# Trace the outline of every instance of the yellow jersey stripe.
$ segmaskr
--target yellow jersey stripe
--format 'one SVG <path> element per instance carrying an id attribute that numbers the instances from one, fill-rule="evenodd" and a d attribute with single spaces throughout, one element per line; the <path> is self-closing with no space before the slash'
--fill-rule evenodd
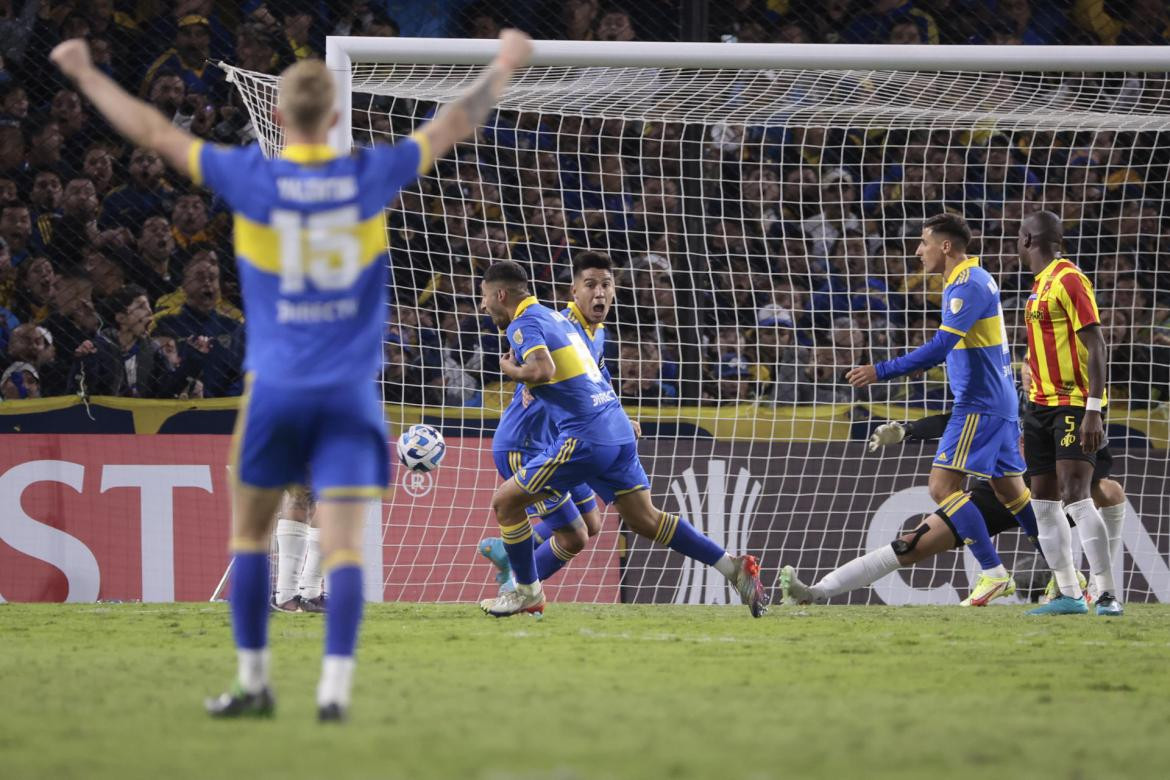
<path id="1" fill-rule="evenodd" d="M 941 325 L 940 330 L 954 334 L 960 336 L 962 339 L 966 334 L 965 332 L 946 325 Z"/>
<path id="2" fill-rule="evenodd" d="M 970 424 L 965 437 L 960 446 L 962 451 L 960 463 L 955 464 L 964 467 L 970 451 L 976 433 L 979 420 L 979 414 L 969 414 L 968 419 Z"/>
<path id="3" fill-rule="evenodd" d="M 282 272 L 282 250 L 280 233 L 276 228 L 249 219 L 238 212 L 234 218 L 235 243 L 237 254 L 259 270 L 277 274 Z M 387 252 L 385 216 L 379 212 L 344 231 L 358 243 L 359 268 L 366 268 Z M 301 247 L 300 255 L 307 262 L 335 264 L 341 259 L 334 253 L 321 254 L 311 251 L 309 245 L 309 230 L 303 228 L 299 231 Z"/>
<path id="4" fill-rule="evenodd" d="M 341 486 L 325 488 L 320 491 L 320 499 L 368 498 L 380 498 L 384 492 L 384 487 L 372 486 Z"/>
<path id="5" fill-rule="evenodd" d="M 189 144 L 187 154 L 188 175 L 194 184 L 199 185 L 203 185 L 203 174 L 201 164 L 201 153 L 205 142 L 200 139 L 195 139 Z"/>
<path id="6" fill-rule="evenodd" d="M 1004 326 L 1002 317 L 997 315 L 978 320 L 967 332 L 957 346 L 958 349 L 978 348 L 1000 346 L 1004 344 Z"/>
<path id="7" fill-rule="evenodd" d="M 534 478 L 529 485 L 537 491 L 542 490 L 544 486 L 558 468 L 570 459 L 578 441 L 573 438 L 569 438 L 562 447 L 557 456 L 551 461 L 543 466 L 537 478 Z"/>
<path id="8" fill-rule="evenodd" d="M 425 175 L 431 168 L 434 162 L 430 140 L 428 136 L 421 132 L 413 132 L 410 137 L 420 147 L 420 159 L 417 172 L 419 176 Z"/>

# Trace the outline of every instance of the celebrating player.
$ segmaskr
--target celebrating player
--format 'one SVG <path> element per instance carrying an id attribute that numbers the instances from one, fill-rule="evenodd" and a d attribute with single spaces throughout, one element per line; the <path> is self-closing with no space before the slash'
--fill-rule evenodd
<path id="1" fill-rule="evenodd" d="M 593 488 L 583 483 L 574 487 L 551 508 L 535 504 L 528 507 L 529 520 L 539 517 L 533 527 L 537 576 L 542 581 L 547 580 L 583 549 L 589 538 L 599 533 L 601 518 Z M 573 299 L 561 314 L 572 323 L 589 347 L 605 382 L 612 387 L 612 378 L 604 362 L 604 322 L 613 304 L 615 290 L 611 258 L 598 252 L 584 252 L 574 257 L 571 293 Z M 545 404 L 531 395 L 526 386 L 519 384 L 511 402 L 502 415 L 493 440 L 493 457 L 501 477 L 506 480 L 512 477 L 524 462 L 536 456 L 555 441 L 556 431 Z M 496 578 L 503 594 L 515 586 L 504 544 L 499 537 L 482 540 L 478 550 L 498 568 Z M 636 435 L 640 435 L 640 426 L 631 419 Z"/>
<path id="2" fill-rule="evenodd" d="M 533 531 L 525 507 L 540 501 L 557 500 L 584 481 L 608 504 L 614 504 L 630 529 L 717 569 L 728 578 L 756 618 L 767 610 L 756 559 L 748 554 L 734 558 L 680 517 L 654 507 L 649 496 L 649 481 L 637 455 L 635 430 L 578 331 L 564 316 L 539 304 L 529 291 L 527 275 L 521 265 L 504 260 L 489 267 L 482 280 L 483 307 L 497 326 L 506 330 L 511 350 L 501 358 L 501 370 L 512 380 L 526 384 L 536 398 L 545 403 L 558 434 L 556 440 L 539 455 L 527 461 L 494 494 L 492 504 L 516 582 L 515 590 L 502 594 L 484 609 L 494 616 L 543 611 L 545 602 L 535 565 Z"/>
<path id="3" fill-rule="evenodd" d="M 1021 226 L 1018 251 L 1036 278 L 1025 308 L 1028 342 L 1028 365 L 1031 378 L 1024 422 L 1024 446 L 1027 469 L 1036 498 L 1035 508 L 1041 541 L 1061 594 L 1030 614 L 1080 614 L 1088 611 L 1073 566 L 1070 529 L 1064 517 L 1066 512 L 1077 525 L 1098 596 L 1096 610 L 1098 615 L 1121 616 L 1123 612 L 1113 579 L 1108 530 L 1090 495 L 1096 455 L 1104 439 L 1103 410 L 1106 403 L 1106 348 L 1091 283 L 1076 265 L 1061 256 L 1063 232 L 1060 216 L 1047 210 L 1027 216 Z"/>
<path id="4" fill-rule="evenodd" d="M 301 61 L 282 73 L 274 116 L 288 145 L 277 160 L 265 160 L 258 146 L 224 148 L 212 146 L 173 126 L 160 112 L 129 95 L 93 65 L 86 42 L 72 39 L 56 47 L 50 57 L 117 130 L 135 144 L 155 151 L 179 172 L 215 191 L 235 211 L 234 238 L 246 311 L 248 388 L 239 414 L 234 442 L 231 605 L 239 674 L 232 690 L 206 703 L 212 716 L 270 715 L 275 707 L 268 680 L 269 535 L 284 485 L 305 483 L 307 468 L 319 501 L 317 510 L 330 599 L 326 620 L 323 670 L 317 692 L 318 718 L 325 721 L 344 720 L 351 695 L 354 650 L 362 611 L 361 529 L 369 501 L 380 497 L 390 477 L 386 431 L 376 384 L 386 312 L 387 257 L 384 206 L 459 140 L 467 139 L 486 117 L 515 69 L 526 64 L 532 45 L 526 34 L 509 30 L 500 35 L 500 53 L 463 96 L 446 105 L 412 137 L 393 146 L 377 145 L 343 157 L 324 143 L 336 119 L 334 77 L 321 61 Z"/>
<path id="5" fill-rule="evenodd" d="M 922 258 L 926 274 L 945 274 L 942 324 L 930 342 L 907 354 L 879 364 L 861 366 L 848 371 L 847 380 L 858 388 L 928 368 L 945 360 L 954 400 L 952 417 L 939 444 L 928 482 L 931 498 L 941 506 L 935 513 L 949 518 L 959 536 L 970 548 L 983 569 L 968 600 L 972 606 L 983 606 L 1013 589 L 1012 579 L 1003 566 L 976 505 L 970 502 L 970 494 L 960 490 L 967 474 L 988 478 L 998 498 L 1013 514 L 1029 536 L 1037 537 L 1029 490 L 1021 478 L 1025 467 L 1018 448 L 1018 399 L 1011 377 L 1010 358 L 997 285 L 988 272 L 965 253 L 972 235 L 962 217 L 942 213 L 926 220 L 916 254 Z M 866 565 L 883 576 L 901 566 L 894 548 L 884 547 L 865 555 Z"/>

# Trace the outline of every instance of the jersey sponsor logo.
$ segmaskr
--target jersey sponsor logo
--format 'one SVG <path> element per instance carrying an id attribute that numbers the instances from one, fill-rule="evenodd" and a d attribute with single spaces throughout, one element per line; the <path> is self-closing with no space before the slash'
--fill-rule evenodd
<path id="1" fill-rule="evenodd" d="M 937 457 L 937 460 L 944 462 L 948 462 L 948 455 L 944 452 L 940 452 Z"/>
<path id="2" fill-rule="evenodd" d="M 595 393 L 591 395 L 592 405 L 596 407 L 617 399 L 616 393 L 611 389 Z"/>
<path id="3" fill-rule="evenodd" d="M 277 301 L 277 323 L 312 323 L 333 322 L 350 319 L 357 315 L 359 308 L 357 300 L 352 297 L 329 301 L 313 301 L 295 302 L 283 299 Z"/>
<path id="4" fill-rule="evenodd" d="M 950 309 L 953 314 L 957 315 L 961 310 L 963 306 L 963 299 L 955 297 L 950 300 Z"/>

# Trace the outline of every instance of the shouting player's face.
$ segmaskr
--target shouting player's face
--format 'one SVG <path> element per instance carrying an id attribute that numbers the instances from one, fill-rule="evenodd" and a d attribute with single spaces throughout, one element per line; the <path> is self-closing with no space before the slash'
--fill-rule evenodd
<path id="1" fill-rule="evenodd" d="M 510 324 L 512 311 L 509 307 L 506 288 L 499 284 L 488 282 L 481 282 L 481 288 L 482 298 L 481 309 L 489 315 L 494 325 L 501 330 L 506 328 Z"/>
<path id="2" fill-rule="evenodd" d="M 613 275 L 609 270 L 597 268 L 589 268 L 584 270 L 575 278 L 571 287 L 571 294 L 576 305 L 591 325 L 597 325 L 605 320 L 613 303 L 615 295 L 615 287 Z"/>
<path id="3" fill-rule="evenodd" d="M 946 249 L 950 242 L 942 236 L 938 235 L 930 228 L 925 228 L 922 233 L 919 245 L 915 254 L 922 259 L 925 274 L 941 274 L 945 268 L 946 256 Z"/>

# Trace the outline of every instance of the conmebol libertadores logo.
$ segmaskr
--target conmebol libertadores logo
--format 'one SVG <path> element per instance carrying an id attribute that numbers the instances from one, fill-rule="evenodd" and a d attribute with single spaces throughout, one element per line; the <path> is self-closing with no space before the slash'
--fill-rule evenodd
<path id="1" fill-rule="evenodd" d="M 677 504 L 676 511 L 694 525 L 698 531 L 722 546 L 732 557 L 746 551 L 753 516 L 758 505 L 763 486 L 761 481 L 753 477 L 747 468 L 741 466 L 734 477 L 728 474 L 728 460 L 708 460 L 705 485 L 701 485 L 693 467 L 688 469 L 671 482 L 670 490 Z M 686 557 L 674 598 L 676 604 L 718 604 L 739 603 L 738 594 L 734 594 L 726 580 L 717 570 Z"/>

